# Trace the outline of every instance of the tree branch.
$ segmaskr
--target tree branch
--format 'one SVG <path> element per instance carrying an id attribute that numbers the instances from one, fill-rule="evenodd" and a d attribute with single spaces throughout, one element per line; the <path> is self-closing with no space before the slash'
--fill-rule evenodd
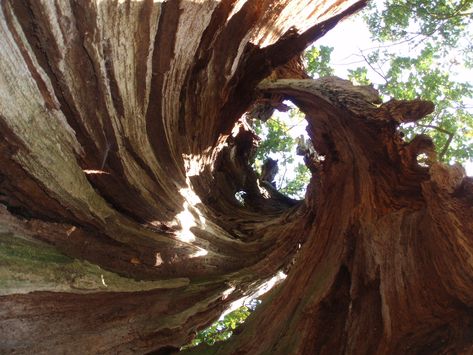
<path id="1" fill-rule="evenodd" d="M 387 85 L 388 82 L 388 78 L 387 80 L 386 76 L 381 73 L 376 69 L 373 66 L 369 61 L 363 53 L 363 52 L 360 48 L 360 54 L 363 58 L 364 60 L 370 68 L 384 80 Z M 382 69 L 380 68 L 379 68 L 380 70 Z"/>
<path id="2" fill-rule="evenodd" d="M 426 128 L 431 128 L 448 135 L 449 138 L 448 138 L 446 143 L 442 149 L 441 153 L 439 155 L 439 160 L 443 160 L 443 158 L 447 151 L 450 144 L 453 139 L 454 135 L 455 134 L 438 126 L 432 125 L 421 125 L 419 124 L 416 126 Z"/>

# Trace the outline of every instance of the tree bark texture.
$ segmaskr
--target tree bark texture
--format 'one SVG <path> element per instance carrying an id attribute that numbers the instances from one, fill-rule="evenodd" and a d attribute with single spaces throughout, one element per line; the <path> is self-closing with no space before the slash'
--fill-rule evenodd
<path id="1" fill-rule="evenodd" d="M 308 79 L 294 64 L 303 49 L 342 19 L 364 6 L 364 1 L 245 0 L 199 1 L 12 1 L 1 1 L 0 14 L 0 285 L 0 351 L 18 353 L 170 353 L 189 341 L 195 332 L 213 321 L 232 302 L 247 295 L 281 270 L 288 272 L 287 280 L 269 294 L 238 335 L 220 346 L 190 350 L 196 352 L 266 354 L 467 353 L 473 349 L 473 182 L 459 166 L 449 167 L 436 162 L 431 140 L 421 135 L 407 144 L 396 128 L 403 122 L 416 121 L 432 111 L 432 104 L 422 101 L 380 103 L 376 92 L 368 87 L 356 87 L 338 78 Z M 304 200 L 296 203 L 273 191 L 266 191 L 248 162 L 255 149 L 256 136 L 241 118 L 256 103 L 270 98 L 289 98 L 306 113 L 312 142 L 323 159 L 305 157 L 313 176 Z M 429 166 L 418 165 L 417 156 L 425 152 L 429 157 Z M 243 205 L 234 196 L 239 190 L 246 193 Z"/>

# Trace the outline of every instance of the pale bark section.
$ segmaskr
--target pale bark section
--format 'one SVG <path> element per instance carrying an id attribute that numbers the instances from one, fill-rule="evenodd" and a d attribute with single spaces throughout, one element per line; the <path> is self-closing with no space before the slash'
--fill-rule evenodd
<path id="1" fill-rule="evenodd" d="M 0 68 L 1 112 L 3 120 L 28 149 L 22 149 L 15 154 L 15 158 L 29 174 L 39 179 L 55 198 L 67 201 L 70 208 L 82 209 L 86 206 L 82 201 L 86 201 L 93 218 L 103 219 L 109 214 L 107 206 L 96 195 L 86 179 L 84 174 L 75 161 L 74 155 L 81 152 L 80 146 L 75 138 L 73 130 L 69 127 L 57 101 L 54 97 L 52 88 L 48 79 L 36 61 L 16 21 L 12 24 L 13 28 L 9 30 L 6 25 L 5 15 L 2 11 L 0 19 L 2 24 L 0 36 L 0 46 L 3 52 Z M 28 60 L 38 78 L 34 79 L 27 64 Z M 37 81 L 43 83 L 45 92 L 42 93 Z M 9 5 L 5 4 L 6 11 L 11 11 Z M 18 34 L 16 40 L 11 32 Z M 18 38 L 22 40 L 22 44 L 17 43 Z"/>
<path id="2" fill-rule="evenodd" d="M 140 27 L 140 15 L 143 11 L 144 5 L 139 2 L 122 3 L 116 7 L 101 1 L 97 6 L 97 27 L 95 35 L 96 39 L 87 44 L 87 52 L 100 67 L 100 79 L 106 91 L 105 96 L 106 108 L 110 117 L 113 131 L 105 134 L 105 146 L 102 151 L 101 162 L 106 162 L 111 151 L 115 151 L 120 156 L 126 180 L 140 191 L 141 196 L 150 204 L 155 203 L 155 198 L 148 192 L 153 191 L 154 182 L 133 158 L 125 145 L 125 139 L 129 139 L 133 148 L 147 166 L 159 167 L 159 163 L 154 154 L 147 138 L 146 119 L 146 113 L 150 96 L 152 72 L 151 54 L 154 49 L 155 37 L 160 17 L 160 5 L 147 6 L 148 32 L 144 32 Z M 153 172 L 158 179 L 165 181 L 167 176 L 156 168 Z M 108 71 L 112 71 L 117 89 L 112 89 Z M 136 67 L 141 67 L 147 76 L 141 78 L 137 77 Z M 113 100 L 119 96 L 122 107 L 116 107 Z M 97 170 L 102 170 L 105 164 L 95 166 Z M 138 95 L 140 90 L 143 94 L 142 103 Z M 138 58 L 142 54 L 146 54 L 145 58 Z"/>

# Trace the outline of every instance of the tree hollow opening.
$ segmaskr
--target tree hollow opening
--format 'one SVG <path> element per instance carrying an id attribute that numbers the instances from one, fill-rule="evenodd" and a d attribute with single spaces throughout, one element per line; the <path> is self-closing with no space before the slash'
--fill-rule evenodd
<path id="1" fill-rule="evenodd" d="M 311 174 L 305 160 L 308 155 L 317 154 L 307 133 L 307 122 L 304 114 L 292 102 L 285 100 L 281 105 L 281 110 L 270 107 L 264 113 L 265 105 L 260 105 L 258 109 L 250 112 L 247 117 L 250 124 L 260 139 L 253 161 L 250 162 L 254 171 L 258 174 L 260 182 L 270 185 L 279 192 L 293 199 L 303 199 L 305 195 L 307 186 L 311 178 Z"/>

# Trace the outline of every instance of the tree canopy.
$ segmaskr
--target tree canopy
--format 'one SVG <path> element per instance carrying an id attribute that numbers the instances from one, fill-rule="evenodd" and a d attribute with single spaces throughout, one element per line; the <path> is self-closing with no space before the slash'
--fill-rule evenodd
<path id="1" fill-rule="evenodd" d="M 371 48 L 363 49 L 357 54 L 361 62 L 359 66 L 349 69 L 348 79 L 361 85 L 373 84 L 385 99 L 394 98 L 409 100 L 421 97 L 435 103 L 435 111 L 420 122 L 405 125 L 401 128 L 410 139 L 416 134 L 426 134 L 432 137 L 437 147 L 438 159 L 447 162 L 463 162 L 473 159 L 473 87 L 470 79 L 473 60 L 473 1 L 469 0 L 443 1 L 403 1 L 392 0 L 369 2 L 368 6 L 357 16 L 362 16 L 370 31 L 373 43 Z M 321 75 L 315 70 L 320 69 L 323 76 L 330 72 L 330 48 L 319 48 L 315 47 L 307 52 L 308 70 L 313 75 Z M 314 66 L 313 62 L 319 63 Z"/>
<path id="2" fill-rule="evenodd" d="M 434 141 L 437 148 L 438 159 L 445 162 L 463 162 L 473 160 L 473 85 L 470 80 L 465 80 L 472 69 L 473 57 L 473 1 L 396 1 L 373 1 L 356 16 L 362 17 L 371 34 L 373 44 L 371 48 L 361 49 L 357 56 L 361 58 L 348 68 L 348 79 L 360 85 L 374 85 L 385 100 L 395 97 L 399 99 L 412 100 L 420 97 L 435 103 L 435 111 L 420 122 L 404 124 L 401 128 L 408 139 L 412 139 L 416 134 L 428 134 Z M 258 150 L 255 167 L 258 171 L 265 158 L 271 153 L 275 156 L 280 155 L 278 163 L 284 173 L 280 173 L 279 189 L 292 197 L 302 197 L 309 179 L 309 173 L 301 162 L 294 163 L 294 153 L 297 143 L 287 130 L 303 121 L 301 114 L 295 109 L 290 111 L 287 119 L 283 121 L 279 115 L 265 123 L 256 120 L 255 126 L 256 132 L 263 138 Z M 341 58 L 332 58 L 333 47 L 314 45 L 304 52 L 306 71 L 315 78 L 333 75 L 335 71 L 333 61 L 338 62 Z M 294 172 L 287 175 L 287 169 Z"/>

